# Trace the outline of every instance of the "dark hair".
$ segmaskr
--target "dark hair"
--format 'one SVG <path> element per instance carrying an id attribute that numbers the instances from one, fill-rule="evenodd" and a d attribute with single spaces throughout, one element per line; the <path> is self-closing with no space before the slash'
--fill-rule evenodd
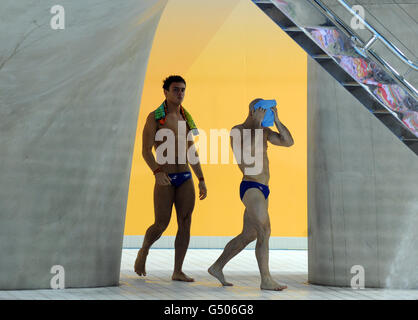
<path id="1" fill-rule="evenodd" d="M 249 112 L 254 111 L 254 107 L 258 102 L 264 100 L 260 98 L 258 98 L 254 99 L 249 105 L 249 109 L 251 111 Z"/>
<path id="2" fill-rule="evenodd" d="M 163 89 L 167 90 L 168 91 L 171 84 L 171 83 L 176 82 L 181 82 L 185 84 L 186 86 L 186 83 L 184 79 L 181 76 L 177 75 L 170 75 L 170 76 L 166 78 L 163 82 Z"/>

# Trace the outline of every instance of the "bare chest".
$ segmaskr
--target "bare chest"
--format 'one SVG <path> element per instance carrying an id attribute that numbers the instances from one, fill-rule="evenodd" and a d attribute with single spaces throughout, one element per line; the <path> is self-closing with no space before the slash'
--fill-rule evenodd
<path id="1" fill-rule="evenodd" d="M 170 132 L 177 139 L 175 140 L 181 139 L 185 139 L 187 135 L 187 127 L 186 122 L 181 115 L 182 114 L 169 113 L 166 117 L 164 124 L 158 123 L 158 128 L 157 130 L 163 129 L 170 130 L 166 133 Z"/>
<path id="2" fill-rule="evenodd" d="M 241 144 L 243 152 L 248 152 L 252 154 L 263 152 L 264 154 L 267 150 L 267 132 L 262 129 L 241 129 Z"/>

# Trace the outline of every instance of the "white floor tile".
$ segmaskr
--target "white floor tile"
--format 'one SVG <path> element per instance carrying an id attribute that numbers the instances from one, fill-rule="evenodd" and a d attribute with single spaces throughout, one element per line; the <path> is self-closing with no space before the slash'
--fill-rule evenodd
<path id="1" fill-rule="evenodd" d="M 281 292 L 264 291 L 259 289 L 260 279 L 254 250 L 245 250 L 231 260 L 224 269 L 224 273 L 227 280 L 234 283 L 234 287 L 222 287 L 219 282 L 207 273 L 207 268 L 218 258 L 222 251 L 218 249 L 189 249 L 186 256 L 183 269 L 185 273 L 195 278 L 195 283 L 183 283 L 170 280 L 174 263 L 174 249 L 151 249 L 148 257 L 146 269 L 147 277 L 138 277 L 132 269 L 139 249 L 124 249 L 122 255 L 120 282 L 119 287 L 52 290 L 30 290 L 0 291 L 0 299 L 51 299 L 68 300 L 95 299 L 99 300 L 122 299 L 149 300 L 239 300 L 244 299 L 283 300 L 301 300 L 312 299 L 317 300 L 328 299 L 332 300 L 355 299 L 418 299 L 418 290 L 367 289 L 357 290 L 345 288 L 311 285 L 307 283 L 307 250 L 270 250 L 270 263 L 271 273 L 278 282 L 288 285 L 288 289 Z"/>

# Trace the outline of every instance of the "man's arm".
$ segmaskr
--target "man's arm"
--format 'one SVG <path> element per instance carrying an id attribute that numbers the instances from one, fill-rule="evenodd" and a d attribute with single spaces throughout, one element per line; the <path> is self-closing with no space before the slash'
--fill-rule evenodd
<path id="1" fill-rule="evenodd" d="M 155 138 L 157 127 L 156 122 L 153 118 L 153 113 L 150 113 L 147 118 L 143 131 L 142 148 L 142 155 L 145 161 L 150 168 L 154 172 L 159 166 L 152 152 L 152 149 L 154 145 Z"/>
<path id="2" fill-rule="evenodd" d="M 242 162 L 243 144 L 243 131 L 241 125 L 236 125 L 231 129 L 230 134 L 230 145 L 239 168 L 244 175 L 245 175 L 245 165 L 243 161 Z"/>
<path id="3" fill-rule="evenodd" d="M 194 143 L 194 141 L 188 141 L 188 150 L 189 150 L 194 154 L 195 154 L 196 159 L 198 160 L 197 163 L 191 163 L 189 162 L 190 165 L 197 178 L 201 180 L 203 178 L 203 173 L 201 168 L 199 156 L 196 150 Z"/>
<path id="4" fill-rule="evenodd" d="M 157 130 L 157 126 L 156 122 L 154 118 L 154 114 L 153 112 L 148 115 L 143 131 L 142 148 L 142 155 L 145 161 L 150 168 L 152 170 L 156 177 L 157 184 L 164 185 L 170 185 L 170 180 L 167 174 L 163 172 L 155 172 L 160 166 L 156 161 L 154 156 L 152 152 L 152 149 L 154 145 L 156 132 Z"/>
<path id="5" fill-rule="evenodd" d="M 268 141 L 274 145 L 289 147 L 293 145 L 294 141 L 292 136 L 290 132 L 279 120 L 276 107 L 273 108 L 273 109 L 275 116 L 275 121 L 274 119 L 275 125 L 276 127 L 279 132 L 275 132 L 269 128 L 267 128 L 268 135 L 267 137 Z"/>
<path id="6" fill-rule="evenodd" d="M 198 161 L 195 163 L 189 163 L 192 169 L 196 176 L 199 180 L 199 199 L 202 200 L 207 197 L 207 190 L 204 179 L 203 173 L 201 168 L 200 161 L 198 154 L 195 147 L 194 141 L 188 141 L 188 150 L 190 150 L 195 156 Z"/>

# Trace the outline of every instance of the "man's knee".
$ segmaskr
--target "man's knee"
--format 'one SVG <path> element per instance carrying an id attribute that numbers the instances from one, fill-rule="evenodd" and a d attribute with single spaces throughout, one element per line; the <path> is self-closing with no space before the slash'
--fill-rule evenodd
<path id="1" fill-rule="evenodd" d="M 263 223 L 259 225 L 257 229 L 257 239 L 261 241 L 262 240 L 264 240 L 269 239 L 269 238 L 271 234 L 270 224 L 268 223 Z"/>
<path id="2" fill-rule="evenodd" d="M 257 239 L 257 232 L 254 228 L 253 230 L 245 232 L 244 235 L 245 242 L 249 243 Z"/>
<path id="3" fill-rule="evenodd" d="M 258 227 L 259 228 L 265 229 L 268 230 L 270 226 L 270 222 L 268 214 L 265 209 L 265 208 L 260 206 L 257 210 L 251 211 L 247 211 L 249 212 L 248 216 L 248 220 L 257 230 L 257 225 Z"/>
<path id="4" fill-rule="evenodd" d="M 156 222 L 154 225 L 155 230 L 159 233 L 162 234 L 167 228 L 169 224 L 169 222 Z"/>
<path id="5" fill-rule="evenodd" d="M 191 225 L 191 217 L 192 213 L 191 212 L 187 214 L 178 218 L 178 225 L 179 229 L 185 229 L 189 230 Z"/>

